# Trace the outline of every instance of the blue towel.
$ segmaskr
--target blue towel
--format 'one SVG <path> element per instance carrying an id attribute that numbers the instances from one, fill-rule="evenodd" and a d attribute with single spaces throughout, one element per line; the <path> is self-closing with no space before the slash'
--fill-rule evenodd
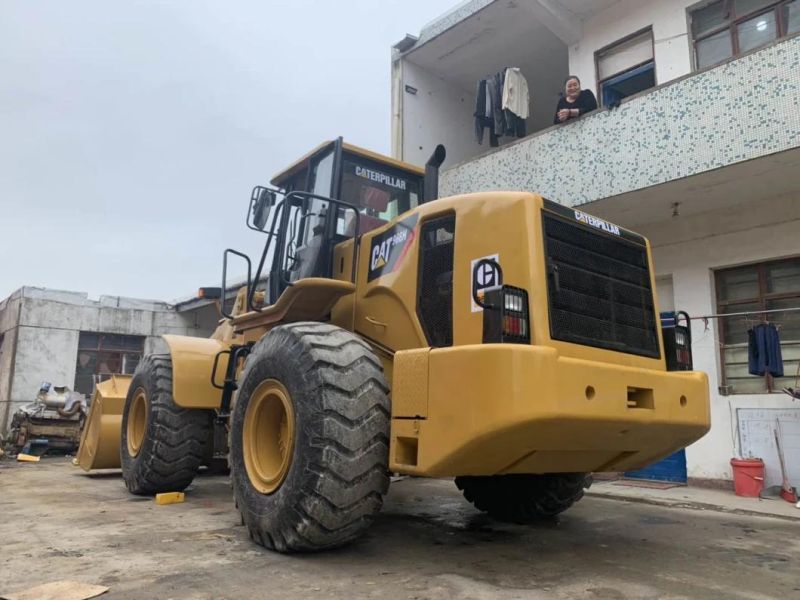
<path id="1" fill-rule="evenodd" d="M 773 377 L 783 377 L 784 373 L 779 335 L 776 327 L 771 324 L 760 324 L 748 331 L 748 370 L 751 375 L 762 376 L 766 373 L 770 373 Z"/>

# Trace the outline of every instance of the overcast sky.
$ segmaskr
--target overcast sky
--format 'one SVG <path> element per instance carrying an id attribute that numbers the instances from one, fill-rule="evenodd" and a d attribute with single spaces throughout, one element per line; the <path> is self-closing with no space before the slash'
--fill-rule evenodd
<path id="1" fill-rule="evenodd" d="M 390 46 L 457 4 L 456 0 L 117 1 L 0 0 L 0 287 L 0 300 L 24 284 L 87 292 L 94 298 L 104 294 L 171 300 L 190 295 L 201 285 L 219 285 L 222 250 L 232 247 L 255 253 L 263 239 L 242 224 L 250 190 L 323 140 L 343 135 L 346 140 L 387 154 L 390 149 Z"/>

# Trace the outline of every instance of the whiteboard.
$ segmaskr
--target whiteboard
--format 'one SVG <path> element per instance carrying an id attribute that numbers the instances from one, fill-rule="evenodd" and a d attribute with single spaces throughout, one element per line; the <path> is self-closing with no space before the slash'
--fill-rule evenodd
<path id="1" fill-rule="evenodd" d="M 792 485 L 800 490 L 800 409 L 751 409 L 739 408 L 737 412 L 740 445 L 742 457 L 761 458 L 765 463 L 765 487 L 781 485 L 782 481 L 780 465 L 773 432 L 776 427 L 776 420 L 780 421 L 781 441 L 789 480 Z"/>

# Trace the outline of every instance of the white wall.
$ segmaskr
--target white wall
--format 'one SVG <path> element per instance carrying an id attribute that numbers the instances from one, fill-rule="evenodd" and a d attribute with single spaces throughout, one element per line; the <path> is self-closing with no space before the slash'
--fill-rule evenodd
<path id="1" fill-rule="evenodd" d="M 800 202 L 795 198 L 783 198 L 742 204 L 723 211 L 673 219 L 659 224 L 636 228 L 652 241 L 657 276 L 671 275 L 674 288 L 675 307 L 692 315 L 716 314 L 712 269 L 721 268 L 772 259 L 800 255 Z M 721 396 L 717 389 L 721 382 L 718 347 L 717 322 L 710 319 L 707 332 L 702 321 L 692 321 L 694 367 L 710 374 L 712 430 L 702 439 L 687 449 L 688 473 L 690 477 L 721 479 L 731 479 L 730 459 L 738 454 L 738 439 L 736 425 L 736 408 L 799 408 L 800 404 L 784 394 L 739 395 Z M 767 469 L 779 468 L 768 463 Z"/>
<path id="2" fill-rule="evenodd" d="M 402 81 L 399 92 L 402 97 L 402 160 L 421 166 L 426 163 L 438 143 L 444 144 L 447 151 L 446 165 L 453 165 L 472 156 L 480 148 L 474 138 L 474 112 L 475 90 L 461 89 L 405 59 L 402 63 Z M 406 84 L 418 90 L 415 95 L 405 91 Z M 484 138 L 483 148 L 489 149 L 488 133 Z"/>
<path id="3" fill-rule="evenodd" d="M 656 77 L 657 85 L 690 73 L 692 64 L 687 27 L 687 7 L 696 4 L 698 0 L 621 0 L 604 11 L 583 23 L 583 37 L 578 44 L 569 48 L 570 73 L 579 76 L 583 87 L 598 93 L 596 78 L 594 52 L 649 26 L 653 27 Z"/>

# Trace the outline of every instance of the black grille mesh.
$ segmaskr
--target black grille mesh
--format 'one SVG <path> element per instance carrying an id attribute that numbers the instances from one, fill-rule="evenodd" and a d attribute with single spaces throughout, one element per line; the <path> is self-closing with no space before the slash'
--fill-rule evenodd
<path id="1" fill-rule="evenodd" d="M 418 312 L 423 329 L 432 347 L 447 347 L 452 345 L 453 264 L 455 216 L 449 215 L 423 223 L 421 227 L 418 302 Z"/>
<path id="2" fill-rule="evenodd" d="M 544 213 L 545 246 L 548 271 L 548 293 L 552 339 L 651 357 L 659 357 L 656 323 L 646 250 L 643 246 L 584 227 Z"/>

